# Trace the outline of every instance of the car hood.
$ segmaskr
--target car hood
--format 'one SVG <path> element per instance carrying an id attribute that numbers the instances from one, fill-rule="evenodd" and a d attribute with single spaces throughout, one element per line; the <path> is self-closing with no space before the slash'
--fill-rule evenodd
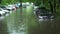
<path id="1" fill-rule="evenodd" d="M 4 13 L 6 12 L 0 11 L 0 13 Z"/>

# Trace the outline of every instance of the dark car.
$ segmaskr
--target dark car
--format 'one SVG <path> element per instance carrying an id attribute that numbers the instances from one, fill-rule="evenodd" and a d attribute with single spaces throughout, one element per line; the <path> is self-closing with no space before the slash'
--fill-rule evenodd
<path id="1" fill-rule="evenodd" d="M 37 18 L 45 20 L 43 19 L 53 19 L 54 16 L 52 15 L 51 11 L 47 9 L 44 7 L 40 7 L 36 9 L 36 14 Z"/>

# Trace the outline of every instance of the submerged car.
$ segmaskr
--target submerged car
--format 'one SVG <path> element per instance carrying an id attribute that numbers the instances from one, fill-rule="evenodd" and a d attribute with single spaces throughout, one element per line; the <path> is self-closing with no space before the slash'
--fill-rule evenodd
<path id="1" fill-rule="evenodd" d="M 0 10 L 6 13 L 7 14 L 11 13 L 8 11 L 8 10 L 0 8 Z"/>
<path id="2" fill-rule="evenodd" d="M 5 12 L 1 10 L 0 11 L 0 16 L 4 16 L 5 14 Z"/>
<path id="3" fill-rule="evenodd" d="M 31 4 L 28 2 L 26 2 L 26 6 L 29 6 Z"/>
<path id="4" fill-rule="evenodd" d="M 26 3 L 22 3 L 22 7 L 25 8 L 26 8 Z"/>
<path id="5" fill-rule="evenodd" d="M 12 11 L 6 7 L 8 6 L 0 6 L 0 8 L 5 10 Z"/>
<path id="6" fill-rule="evenodd" d="M 12 11 L 16 9 L 15 5 L 10 5 L 6 6 L 6 8 Z"/>
<path id="7" fill-rule="evenodd" d="M 54 18 L 54 15 L 53 17 L 52 12 L 44 7 L 40 7 L 42 8 L 37 8 L 36 11 L 36 16 L 37 16 L 39 20 L 48 20 L 49 19 L 50 20 Z"/>
<path id="8" fill-rule="evenodd" d="M 7 8 L 4 6 L 0 6 L 0 8 L 5 9 Z"/>
<path id="9" fill-rule="evenodd" d="M 32 7 L 35 8 L 33 10 L 35 11 L 38 7 L 39 6 L 36 6 Z"/>
<path id="10" fill-rule="evenodd" d="M 34 5 L 33 7 L 34 15 L 36 15 L 36 9 L 39 7 Z"/>

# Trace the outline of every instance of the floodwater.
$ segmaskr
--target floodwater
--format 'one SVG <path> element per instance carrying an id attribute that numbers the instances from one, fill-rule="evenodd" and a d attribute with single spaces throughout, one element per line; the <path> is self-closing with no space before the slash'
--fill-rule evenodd
<path id="1" fill-rule="evenodd" d="M 58 20 L 53 20 L 49 21 L 51 20 L 43 21 L 38 21 L 37 17 L 35 16 L 32 9 L 33 9 L 32 6 L 29 6 L 25 8 L 22 8 L 22 14 L 20 16 L 20 9 L 17 9 L 17 11 L 10 14 L 9 15 L 0 17 L 0 34 L 60 34 L 60 26 L 59 28 L 60 22 L 59 24 L 60 19 Z M 22 17 L 21 18 L 21 16 L 22 16 Z M 22 20 L 21 21 L 21 19 L 22 19 Z"/>

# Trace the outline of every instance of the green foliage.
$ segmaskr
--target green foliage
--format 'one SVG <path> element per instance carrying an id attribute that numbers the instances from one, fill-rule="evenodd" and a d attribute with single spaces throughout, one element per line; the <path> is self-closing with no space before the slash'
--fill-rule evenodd
<path id="1" fill-rule="evenodd" d="M 1 5 L 13 4 L 19 2 L 19 0 L 2 0 L 1 3 Z"/>

